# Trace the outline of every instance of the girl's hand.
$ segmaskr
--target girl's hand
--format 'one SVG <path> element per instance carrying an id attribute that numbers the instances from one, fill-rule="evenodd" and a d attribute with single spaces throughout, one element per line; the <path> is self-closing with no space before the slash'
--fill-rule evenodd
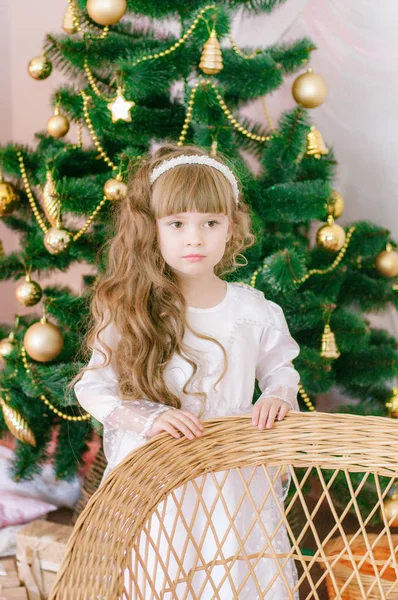
<path id="1" fill-rule="evenodd" d="M 278 420 L 282 420 L 291 409 L 291 405 L 289 403 L 277 398 L 267 397 L 258 400 L 254 405 L 252 413 L 252 424 L 260 429 L 264 429 L 264 427 L 271 428 L 277 415 L 278 415 Z"/>
<path id="2" fill-rule="evenodd" d="M 180 432 L 185 435 L 188 439 L 194 439 L 201 436 L 203 428 L 203 426 L 198 418 L 193 413 L 179 409 L 172 409 L 164 412 L 154 420 L 152 428 L 147 432 L 147 437 L 151 438 L 163 431 L 169 432 L 173 437 L 178 438 L 180 437 Z"/>

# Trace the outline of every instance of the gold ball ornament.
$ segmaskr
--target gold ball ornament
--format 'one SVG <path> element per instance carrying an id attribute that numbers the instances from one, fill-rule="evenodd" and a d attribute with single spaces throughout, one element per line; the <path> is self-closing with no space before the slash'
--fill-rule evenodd
<path id="1" fill-rule="evenodd" d="M 56 108 L 52 117 L 50 117 L 47 123 L 47 130 L 49 134 L 54 138 L 60 138 L 66 135 L 70 128 L 70 123 L 68 119 L 65 115 L 61 115 L 58 108 Z"/>
<path id="2" fill-rule="evenodd" d="M 45 55 L 40 55 L 32 58 L 28 65 L 28 71 L 31 77 L 36 80 L 43 80 L 48 78 L 52 71 L 52 64 Z"/>
<path id="3" fill-rule="evenodd" d="M 31 279 L 29 274 L 27 274 L 22 282 L 18 284 L 15 292 L 17 301 L 22 305 L 27 307 L 32 306 L 38 303 L 42 296 L 42 290 L 39 284 Z"/>
<path id="4" fill-rule="evenodd" d="M 376 268 L 380 274 L 385 277 L 392 278 L 396 277 L 398 274 L 398 253 L 395 251 L 390 243 L 388 243 L 385 250 L 378 254 L 376 258 Z"/>
<path id="5" fill-rule="evenodd" d="M 12 184 L 8 182 L 6 182 L 0 174 L 0 217 L 8 216 L 19 206 L 20 198 L 18 193 Z"/>
<path id="6" fill-rule="evenodd" d="M 398 527 L 398 494 L 396 491 L 391 497 L 387 497 L 384 501 L 384 508 L 386 515 L 387 521 L 390 522 L 390 519 L 393 519 L 389 526 Z"/>
<path id="7" fill-rule="evenodd" d="M 16 347 L 17 341 L 15 340 L 14 333 L 10 331 L 9 337 L 5 338 L 0 341 L 0 358 L 2 362 L 3 360 L 8 358 L 15 349 Z"/>
<path id="8" fill-rule="evenodd" d="M 316 238 L 316 242 L 319 247 L 327 251 L 334 252 L 339 251 L 345 243 L 345 232 L 343 228 L 334 222 L 333 217 L 329 216 L 328 219 L 328 223 L 320 227 L 317 233 Z"/>
<path id="9" fill-rule="evenodd" d="M 92 20 L 101 25 L 107 26 L 115 24 L 122 18 L 126 11 L 127 6 L 126 4 L 126 0 L 87 0 L 87 12 Z"/>
<path id="10" fill-rule="evenodd" d="M 127 185 L 121 181 L 117 179 L 112 178 L 107 181 L 104 186 L 104 193 L 107 199 L 112 201 L 116 201 L 125 199 L 127 194 Z"/>
<path id="11" fill-rule="evenodd" d="M 43 317 L 40 321 L 35 323 L 28 328 L 24 337 L 24 346 L 29 356 L 33 359 L 39 362 L 47 362 L 56 358 L 60 353 L 64 346 L 64 338 L 59 328 L 54 324 L 47 321 L 46 317 Z"/>
<path id="12" fill-rule="evenodd" d="M 45 233 L 44 238 L 44 246 L 51 254 L 55 255 L 60 253 L 64 251 L 70 242 L 72 238 L 72 234 L 67 230 L 61 227 L 56 226 L 51 228 Z"/>
<path id="13" fill-rule="evenodd" d="M 345 205 L 344 200 L 340 193 L 335 190 L 333 190 L 327 202 L 327 211 L 328 215 L 332 215 L 333 218 L 336 219 L 340 217 L 343 214 Z"/>
<path id="14" fill-rule="evenodd" d="M 306 108 L 315 108 L 322 104 L 326 99 L 328 91 L 327 84 L 321 75 L 313 72 L 311 68 L 309 68 L 306 73 L 299 76 L 294 82 L 292 88 L 292 94 L 295 101 Z"/>

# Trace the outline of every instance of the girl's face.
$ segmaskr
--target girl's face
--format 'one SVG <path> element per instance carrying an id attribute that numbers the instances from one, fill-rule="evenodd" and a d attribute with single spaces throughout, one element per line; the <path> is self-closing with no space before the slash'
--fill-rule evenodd
<path id="1" fill-rule="evenodd" d="M 171 215 L 156 220 L 160 251 L 166 263 L 181 276 L 185 276 L 212 273 L 215 267 L 221 260 L 224 254 L 226 245 L 231 233 L 231 228 L 228 216 L 222 213 L 209 213 L 185 212 L 177 215 Z"/>

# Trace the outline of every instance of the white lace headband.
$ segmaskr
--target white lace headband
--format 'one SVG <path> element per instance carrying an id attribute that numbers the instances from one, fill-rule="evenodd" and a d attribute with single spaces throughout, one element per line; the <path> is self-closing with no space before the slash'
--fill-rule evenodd
<path id="1" fill-rule="evenodd" d="M 208 156 L 196 155 L 182 155 L 175 158 L 163 161 L 160 165 L 153 170 L 150 176 L 150 180 L 151 186 L 158 178 L 158 177 L 168 170 L 184 164 L 204 164 L 212 167 L 223 173 L 230 183 L 232 187 L 236 205 L 238 205 L 238 197 L 239 193 L 238 184 L 236 179 L 232 172 L 227 166 Z"/>

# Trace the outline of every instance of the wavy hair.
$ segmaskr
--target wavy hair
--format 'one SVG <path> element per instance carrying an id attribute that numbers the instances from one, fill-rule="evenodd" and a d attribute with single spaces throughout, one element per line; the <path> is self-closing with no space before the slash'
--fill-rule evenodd
<path id="1" fill-rule="evenodd" d="M 116 205 L 114 228 L 115 235 L 104 244 L 103 250 L 109 249 L 105 272 L 98 278 L 91 301 L 90 325 L 86 338 L 87 358 L 96 347 L 106 361 L 102 365 L 84 366 L 67 387 L 72 388 L 86 370 L 108 366 L 115 353 L 115 366 L 118 378 L 118 395 L 123 400 L 144 398 L 181 409 L 181 399 L 167 388 L 163 375 L 165 368 L 175 353 L 191 365 L 193 371 L 182 391 L 206 399 L 206 392 L 187 390 L 198 370 L 195 355 L 183 340 L 185 330 L 189 329 L 197 337 L 214 342 L 221 348 L 224 358 L 224 368 L 214 388 L 224 376 L 227 369 L 227 356 L 224 347 L 216 340 L 193 330 L 186 319 L 186 301 L 179 287 L 177 276 L 162 257 L 158 244 L 156 219 L 183 212 L 222 213 L 230 217 L 231 233 L 222 259 L 216 266 L 214 272 L 219 278 L 243 265 L 236 261 L 241 252 L 255 243 L 256 239 L 251 229 L 252 224 L 249 207 L 242 202 L 241 195 L 237 207 L 229 182 L 221 172 L 209 166 L 197 164 L 181 165 L 163 173 L 151 187 L 149 179 L 150 173 L 164 160 L 184 155 L 208 155 L 200 147 L 189 145 L 183 147 L 167 144 L 129 169 L 127 198 Z M 120 334 L 119 343 L 114 351 L 100 338 L 101 332 L 112 323 Z M 95 342 L 98 337 L 107 354 L 100 350 Z M 221 163 L 226 162 L 215 156 Z"/>

